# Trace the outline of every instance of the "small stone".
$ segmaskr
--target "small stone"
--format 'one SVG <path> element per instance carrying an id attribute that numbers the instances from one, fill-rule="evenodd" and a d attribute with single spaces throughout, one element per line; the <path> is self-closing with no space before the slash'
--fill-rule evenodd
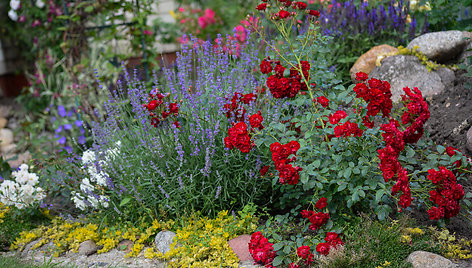
<path id="1" fill-rule="evenodd" d="M 133 242 L 133 241 L 125 239 L 125 240 L 120 241 L 118 245 L 117 244 L 117 249 L 121 251 L 124 251 L 129 252 L 132 248 L 134 243 Z"/>
<path id="2" fill-rule="evenodd" d="M 8 155 L 14 153 L 15 150 L 17 145 L 15 144 L 8 144 L 10 145 L 0 146 L 0 151 L 1 151 L 3 155 Z"/>
<path id="3" fill-rule="evenodd" d="M 8 122 L 9 121 L 5 118 L 1 117 L 0 120 L 0 129 L 2 129 L 6 127 Z"/>
<path id="4" fill-rule="evenodd" d="M 1 141 L 0 146 L 3 147 L 9 145 L 13 143 L 13 133 L 10 129 L 4 128 L 5 129 L 0 129 L 0 139 Z"/>
<path id="5" fill-rule="evenodd" d="M 455 268 L 456 266 L 449 260 L 439 255 L 433 253 L 422 251 L 415 251 L 408 256 L 407 261 L 411 263 L 412 263 L 413 267 L 416 268 Z"/>
<path id="6" fill-rule="evenodd" d="M 245 262 L 241 262 L 238 267 L 241 268 L 257 268 L 262 267 L 264 266 L 260 266 L 253 263 L 253 261 L 243 261 Z"/>
<path id="7" fill-rule="evenodd" d="M 467 147 L 470 151 L 471 153 L 472 151 L 472 126 L 467 132 L 466 136 L 467 142 Z"/>
<path id="8" fill-rule="evenodd" d="M 79 245 L 78 254 L 88 256 L 93 254 L 96 253 L 98 248 L 96 244 L 93 240 L 86 240 Z"/>
<path id="9" fill-rule="evenodd" d="M 386 55 L 390 55 L 398 52 L 398 49 L 389 45 L 385 44 L 383 45 L 375 46 L 365 53 L 358 58 L 350 70 L 351 80 L 355 81 L 357 71 L 358 72 L 363 72 L 367 74 L 370 74 L 372 70 L 376 67 L 376 64 L 378 56 Z"/>
<path id="10" fill-rule="evenodd" d="M 156 249 L 163 254 L 170 250 L 170 245 L 172 244 L 173 240 L 173 238 L 177 235 L 173 232 L 169 231 L 161 231 L 156 235 L 155 240 Z"/>
<path id="11" fill-rule="evenodd" d="M 9 164 L 12 168 L 16 168 L 20 166 L 21 164 L 29 162 L 31 160 L 31 156 L 29 152 L 27 151 L 21 154 L 17 155 L 10 156 L 12 155 L 7 155 L 5 158 Z M 10 160 L 7 159 L 12 159 Z"/>
<path id="12" fill-rule="evenodd" d="M 251 235 L 241 235 L 237 237 L 228 241 L 229 246 L 231 247 L 233 251 L 238 257 L 240 261 L 253 261 L 253 259 L 249 251 L 248 245 L 251 239 Z"/>

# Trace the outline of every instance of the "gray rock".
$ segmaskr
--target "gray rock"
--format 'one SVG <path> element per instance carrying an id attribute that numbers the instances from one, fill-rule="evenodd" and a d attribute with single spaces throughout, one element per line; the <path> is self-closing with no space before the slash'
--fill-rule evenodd
<path id="1" fill-rule="evenodd" d="M 240 262 L 238 266 L 240 268 L 257 268 L 262 267 L 264 266 L 260 266 L 252 263 L 254 262 L 252 261 L 243 261 L 245 262 Z"/>
<path id="2" fill-rule="evenodd" d="M 155 240 L 156 249 L 160 251 L 163 254 L 170 250 L 170 245 L 172 244 L 173 240 L 173 238 L 177 235 L 173 232 L 169 231 L 161 231 L 156 235 Z"/>
<path id="3" fill-rule="evenodd" d="M 433 253 L 422 251 L 415 251 L 408 256 L 407 261 L 411 263 L 413 263 L 412 264 L 414 268 L 454 268 L 457 266 L 449 260 L 439 255 Z"/>
<path id="4" fill-rule="evenodd" d="M 408 44 L 407 48 L 412 49 L 417 45 L 419 51 L 423 52 L 424 55 L 430 59 L 441 63 L 446 62 L 452 60 L 456 58 L 460 55 L 467 44 L 464 34 L 460 31 L 454 30 L 452 31 L 448 31 L 428 33 L 422 35 L 414 39 Z"/>
<path id="5" fill-rule="evenodd" d="M 88 256 L 93 254 L 96 253 L 98 248 L 96 244 L 93 240 L 87 240 L 79 244 L 78 254 L 81 255 Z"/>
<path id="6" fill-rule="evenodd" d="M 1 141 L 0 146 L 3 147 L 9 145 L 13 143 L 13 133 L 10 129 L 6 128 L 2 129 L 0 129 L 0 139 Z"/>
<path id="7" fill-rule="evenodd" d="M 402 94 L 404 94 L 403 88 L 408 87 L 412 88 L 417 87 L 422 93 L 424 97 L 432 96 L 441 92 L 445 89 L 445 87 L 439 74 L 435 71 L 429 72 L 424 65 L 422 65 L 416 56 L 404 55 L 398 55 L 385 58 L 382 62 L 381 66 L 377 66 L 370 75 L 370 77 L 388 81 L 391 85 L 392 99 L 395 102 L 400 100 Z"/>
<path id="8" fill-rule="evenodd" d="M 452 87 L 454 83 L 456 77 L 455 76 L 454 71 L 448 68 L 441 68 L 436 71 L 440 77 L 443 85 L 446 87 Z"/>
<path id="9" fill-rule="evenodd" d="M 467 132 L 466 136 L 467 142 L 467 147 L 472 153 L 472 126 Z"/>
<path id="10" fill-rule="evenodd" d="M 21 256 L 24 257 L 28 256 L 33 251 L 32 248 L 34 246 L 42 240 L 43 239 L 39 238 L 27 244 L 24 248 L 21 253 Z"/>

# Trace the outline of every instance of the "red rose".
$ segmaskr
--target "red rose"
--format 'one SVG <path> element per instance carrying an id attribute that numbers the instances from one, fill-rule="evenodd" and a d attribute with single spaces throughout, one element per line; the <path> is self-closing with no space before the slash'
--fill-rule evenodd
<path id="1" fill-rule="evenodd" d="M 176 121 L 172 124 L 177 128 L 180 128 L 180 125 L 178 121 Z"/>
<path id="2" fill-rule="evenodd" d="M 179 106 L 178 108 L 177 103 L 170 103 L 169 105 L 169 109 L 170 113 L 172 113 L 177 114 L 179 110 Z"/>
<path id="3" fill-rule="evenodd" d="M 307 259 L 310 253 L 310 247 L 308 246 L 301 246 L 297 249 L 297 253 L 299 257 L 303 259 Z"/>
<path id="4" fill-rule="evenodd" d="M 320 210 L 324 209 L 327 205 L 327 198 L 323 197 L 321 198 L 316 202 L 315 207 Z"/>
<path id="5" fill-rule="evenodd" d="M 438 220 L 444 217 L 444 210 L 443 208 L 433 207 L 426 212 L 428 213 L 431 220 Z"/>
<path id="6" fill-rule="evenodd" d="M 263 176 L 268 172 L 269 168 L 269 166 L 265 165 L 267 166 L 263 166 L 260 171 L 261 175 L 262 176 Z"/>
<path id="7" fill-rule="evenodd" d="M 267 7 L 267 4 L 266 3 L 262 3 L 260 4 L 255 8 L 260 11 L 264 11 Z"/>
<path id="8" fill-rule="evenodd" d="M 316 251 L 321 255 L 326 255 L 324 256 L 328 255 L 330 249 L 330 245 L 327 243 L 319 243 L 316 248 Z"/>
<path id="9" fill-rule="evenodd" d="M 296 2 L 296 7 L 301 10 L 303 10 L 307 8 L 307 4 L 303 2 Z"/>
<path id="10" fill-rule="evenodd" d="M 152 101 L 148 103 L 147 107 L 148 111 L 151 111 L 155 109 L 156 107 L 157 109 L 158 104 L 157 100 L 152 100 Z"/>
<path id="11" fill-rule="evenodd" d="M 320 16 L 320 12 L 316 10 L 310 10 L 309 13 L 310 15 L 318 17 Z"/>
<path id="12" fill-rule="evenodd" d="M 260 69 L 261 73 L 266 74 L 270 73 L 271 71 L 272 73 L 272 66 L 269 61 L 263 60 L 260 65 Z"/>
<path id="13" fill-rule="evenodd" d="M 260 129 L 260 130 L 264 128 L 262 125 L 263 118 L 260 111 L 257 111 L 259 112 L 255 114 L 250 117 L 249 120 L 250 124 L 252 128 L 256 128 Z"/>
<path id="14" fill-rule="evenodd" d="M 360 81 L 364 81 L 368 79 L 368 75 L 366 73 L 362 72 L 357 72 L 356 75 L 356 80 Z"/>
<path id="15" fill-rule="evenodd" d="M 317 102 L 323 106 L 325 109 L 329 104 L 329 99 L 325 98 L 327 97 L 321 96 L 317 98 Z"/>
<path id="16" fill-rule="evenodd" d="M 289 12 L 285 10 L 280 10 L 278 14 L 280 18 L 284 19 L 289 17 L 290 15 L 290 13 Z"/>

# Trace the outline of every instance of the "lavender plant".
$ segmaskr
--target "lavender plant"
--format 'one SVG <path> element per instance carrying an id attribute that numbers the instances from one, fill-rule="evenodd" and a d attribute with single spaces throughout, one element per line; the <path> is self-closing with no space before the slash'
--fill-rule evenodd
<path id="1" fill-rule="evenodd" d="M 80 187 L 83 195 L 93 196 L 92 200 L 102 200 L 110 214 L 128 217 L 145 213 L 153 217 L 161 214 L 178 215 L 197 210 L 207 214 L 213 214 L 224 209 L 238 209 L 251 202 L 264 206 L 271 201 L 272 191 L 271 181 L 261 175 L 262 163 L 267 162 L 268 155 L 255 150 L 247 154 L 225 148 L 224 142 L 228 129 L 237 118 L 247 123 L 249 116 L 263 109 L 265 114 L 268 106 L 274 109 L 266 120 L 278 120 L 279 103 L 265 105 L 272 100 L 267 93 L 262 93 L 260 80 L 254 71 L 259 65 L 258 52 L 249 42 L 238 56 L 230 55 L 208 43 L 191 47 L 185 47 L 177 59 L 177 68 L 164 70 L 164 79 L 154 78 L 154 86 L 150 90 L 143 81 L 126 72 L 124 81 L 118 81 L 116 90 L 112 92 L 104 106 L 104 114 L 101 122 L 92 122 L 93 146 L 81 157 L 70 158 L 78 167 L 72 177 L 63 176 L 75 185 L 76 193 Z M 158 123 L 152 118 L 156 110 L 149 109 L 150 96 L 161 95 L 164 107 L 172 107 L 179 111 Z M 249 101 L 244 106 L 245 114 L 229 114 L 227 107 L 234 95 L 265 99 L 259 102 Z M 83 198 L 76 202 L 83 209 L 100 206 L 99 202 L 90 202 Z M 100 184 L 89 171 L 92 165 L 95 175 L 100 173 Z M 114 150 L 113 157 L 109 155 L 109 150 Z"/>

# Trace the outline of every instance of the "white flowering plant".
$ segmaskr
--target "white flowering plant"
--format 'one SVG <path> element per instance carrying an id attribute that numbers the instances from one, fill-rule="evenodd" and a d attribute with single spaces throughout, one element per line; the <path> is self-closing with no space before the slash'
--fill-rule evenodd
<path id="1" fill-rule="evenodd" d="M 82 169 L 87 176 L 87 177 L 82 178 L 78 189 L 73 190 L 71 193 L 71 199 L 77 209 L 84 211 L 91 209 L 108 208 L 110 199 L 106 194 L 107 190 L 109 190 L 109 182 L 107 182 L 109 175 L 105 170 L 110 162 L 114 160 L 115 156 L 120 152 L 121 142 L 118 141 L 115 148 L 107 150 L 102 158 L 98 157 L 92 149 L 85 150 L 82 155 Z"/>
<path id="2" fill-rule="evenodd" d="M 42 200 L 46 197 L 46 192 L 42 188 L 38 186 L 39 181 L 39 177 L 34 173 L 29 172 L 29 165 L 23 164 L 16 170 L 11 173 L 12 180 L 6 178 L 0 185 L 0 202 L 8 206 L 13 206 L 21 210 L 26 208 L 33 207 L 40 204 Z"/>

